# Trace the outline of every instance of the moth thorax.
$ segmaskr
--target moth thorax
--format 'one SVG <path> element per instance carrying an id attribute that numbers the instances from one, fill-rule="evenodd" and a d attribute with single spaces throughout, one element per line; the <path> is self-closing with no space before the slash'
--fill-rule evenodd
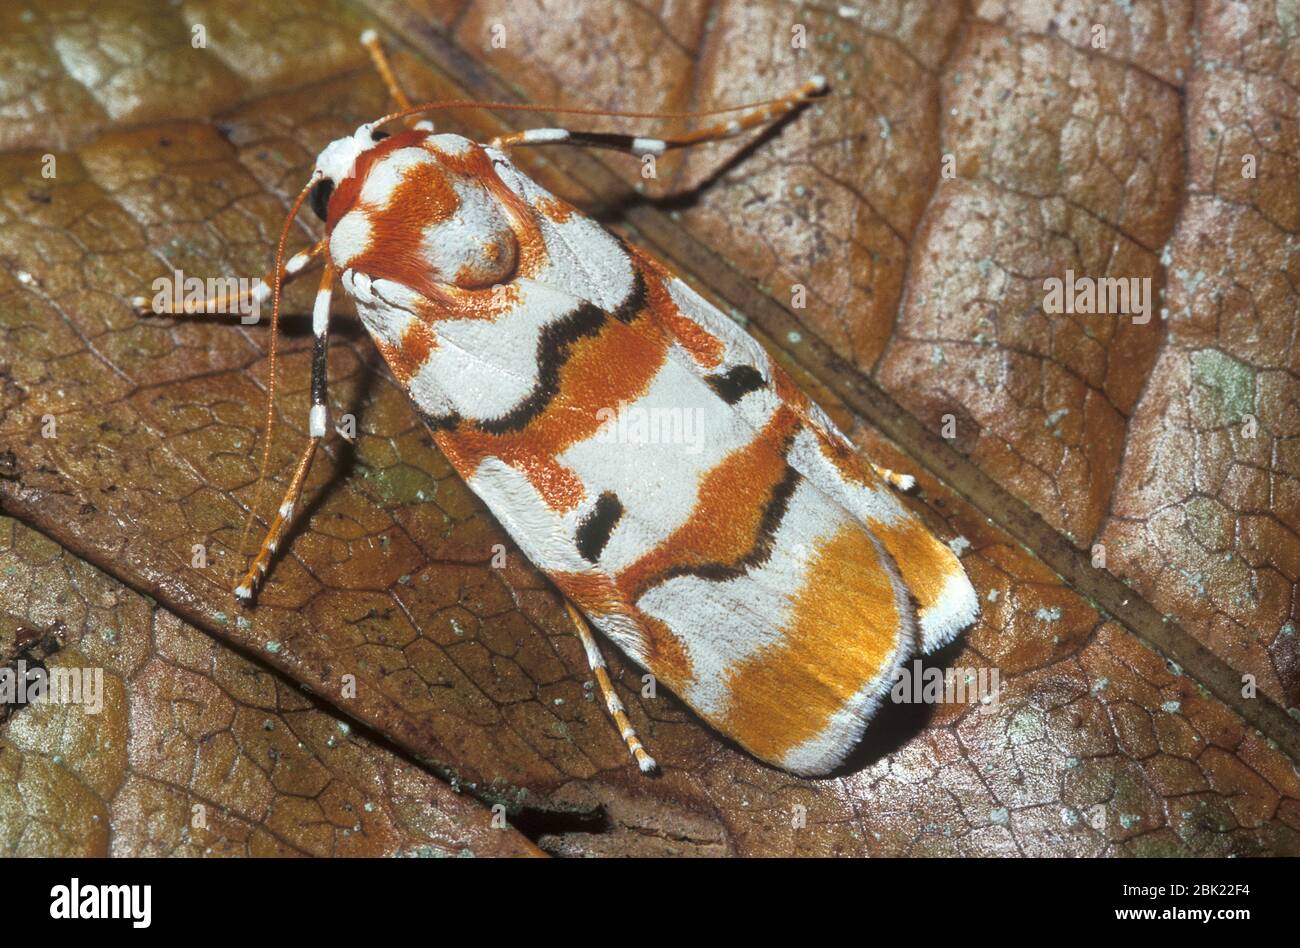
<path id="1" fill-rule="evenodd" d="M 458 204 L 452 214 L 427 226 L 422 248 L 433 270 L 445 281 L 465 289 L 483 288 L 508 281 L 514 273 L 518 258 L 518 242 L 509 218 L 494 195 L 478 182 L 462 178 L 453 184 Z"/>

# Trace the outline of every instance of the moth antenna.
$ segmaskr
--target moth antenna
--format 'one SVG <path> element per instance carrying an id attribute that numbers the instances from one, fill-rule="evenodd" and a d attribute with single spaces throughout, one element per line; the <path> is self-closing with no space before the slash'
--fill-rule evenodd
<path id="1" fill-rule="evenodd" d="M 473 100 L 453 100 L 415 105 L 390 113 L 374 123 L 375 127 L 391 121 L 426 112 L 456 108 L 477 108 L 500 111 L 542 112 L 556 114 L 571 114 L 610 117 L 659 119 L 679 119 L 701 117 L 756 109 L 785 102 L 785 96 L 748 103 L 691 111 L 630 111 L 568 106 Z M 819 95 L 824 93 L 828 87 L 824 77 L 818 75 L 811 78 L 806 85 Z"/>
<path id="2" fill-rule="evenodd" d="M 269 464 L 274 423 L 274 401 L 277 371 L 278 337 L 278 326 L 281 304 L 285 249 L 289 233 L 297 214 L 319 176 L 314 172 L 312 177 L 299 193 L 287 214 L 277 245 L 272 298 L 273 302 L 270 330 L 270 340 L 263 452 L 253 501 L 247 512 L 237 551 L 243 557 L 248 535 L 257 510 L 261 505 Z"/>

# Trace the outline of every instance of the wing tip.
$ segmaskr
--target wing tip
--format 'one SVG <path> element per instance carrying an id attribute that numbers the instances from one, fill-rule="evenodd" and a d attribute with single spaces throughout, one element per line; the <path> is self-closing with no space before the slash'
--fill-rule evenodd
<path id="1" fill-rule="evenodd" d="M 922 611 L 919 617 L 919 651 L 924 654 L 929 654 L 953 641 L 957 635 L 972 624 L 979 615 L 979 603 L 978 596 L 965 571 L 958 563 L 954 572 L 950 573 L 936 600 L 927 608 Z"/>
<path id="2" fill-rule="evenodd" d="M 832 774 L 860 744 L 867 728 L 890 693 L 903 667 L 912 657 L 912 651 L 900 645 L 883 667 L 885 671 L 845 704 L 821 733 L 789 751 L 777 766 L 799 776 L 810 777 L 823 777 Z"/>
<path id="3" fill-rule="evenodd" d="M 876 678 L 837 713 L 839 719 L 811 741 L 793 749 L 778 765 L 795 774 L 808 777 L 824 776 L 835 771 L 858 745 L 867 727 L 889 694 L 901 668 L 916 654 L 903 644 L 907 639 L 904 634 L 890 659 L 881 666 L 884 673 Z M 979 616 L 979 596 L 959 563 L 956 570 L 950 574 L 935 602 L 920 616 L 915 632 L 919 653 L 928 654 L 951 642 Z M 905 620 L 900 625 L 900 633 L 907 633 L 907 624 Z"/>
<path id="4" fill-rule="evenodd" d="M 819 734 L 789 750 L 777 765 L 799 776 L 812 777 L 825 776 L 834 772 L 860 744 L 868 726 L 891 691 L 904 665 L 913 657 L 915 645 L 920 632 L 909 591 L 894 562 L 878 539 L 868 533 L 891 583 L 898 622 L 895 633 L 893 650 L 880 665 L 880 673 L 869 681 L 838 710 Z"/>

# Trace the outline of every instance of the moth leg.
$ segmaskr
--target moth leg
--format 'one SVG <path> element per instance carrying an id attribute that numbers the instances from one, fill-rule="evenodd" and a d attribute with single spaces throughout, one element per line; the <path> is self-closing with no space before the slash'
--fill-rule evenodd
<path id="1" fill-rule="evenodd" d="M 670 137 L 644 137 L 621 134 L 577 131 L 561 128 L 530 129 L 492 139 L 491 146 L 502 149 L 518 145 L 565 144 L 619 150 L 638 156 L 663 154 L 667 151 L 733 137 L 786 115 L 826 89 L 826 80 L 816 75 L 797 89 L 778 100 L 745 113 L 730 121 L 717 123 L 682 135 Z"/>
<path id="2" fill-rule="evenodd" d="M 272 271 L 248 288 L 235 295 L 220 293 L 210 298 L 194 301 L 185 300 L 179 310 L 172 307 L 170 303 L 162 308 L 154 307 L 152 299 L 142 296 L 132 297 L 131 304 L 139 312 L 156 315 L 192 315 L 240 312 L 251 300 L 260 304 L 270 299 L 275 275 Z M 287 283 L 308 270 L 326 248 L 326 241 L 322 240 L 308 249 L 297 253 L 286 261 L 283 271 L 282 283 Z"/>
<path id="3" fill-rule="evenodd" d="M 590 627 L 585 618 L 567 598 L 565 604 L 583 645 L 591 668 L 606 704 L 606 708 L 627 744 L 628 748 L 643 773 L 650 773 L 657 768 L 656 762 L 643 748 L 610 681 L 605 662 Z"/>
<path id="4" fill-rule="evenodd" d="M 901 492 L 909 492 L 915 487 L 915 478 L 909 474 L 900 474 L 891 470 L 871 463 L 871 467 L 879 477 Z"/>
<path id="5" fill-rule="evenodd" d="M 360 41 L 367 50 L 375 67 L 395 104 L 402 110 L 410 108 L 412 104 L 398 82 L 376 31 L 372 29 L 367 29 L 360 35 Z"/>
<path id="6" fill-rule="evenodd" d="M 248 571 L 234 591 L 236 596 L 247 602 L 251 600 L 290 524 L 316 449 L 325 435 L 328 421 L 326 402 L 327 386 L 327 344 L 332 288 L 336 271 L 332 263 L 327 261 L 321 280 L 313 310 L 314 341 L 311 372 L 311 391 L 312 403 L 309 414 L 309 439 L 296 467 L 285 495 L 265 537 Z"/>

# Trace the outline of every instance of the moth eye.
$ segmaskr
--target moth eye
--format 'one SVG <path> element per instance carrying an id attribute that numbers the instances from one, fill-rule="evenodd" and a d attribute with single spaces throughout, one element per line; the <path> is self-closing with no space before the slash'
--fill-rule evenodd
<path id="1" fill-rule="evenodd" d="M 323 178 L 314 185 L 309 196 L 311 206 L 313 211 L 322 222 L 326 222 L 328 204 L 334 188 L 334 183 L 331 179 Z"/>

